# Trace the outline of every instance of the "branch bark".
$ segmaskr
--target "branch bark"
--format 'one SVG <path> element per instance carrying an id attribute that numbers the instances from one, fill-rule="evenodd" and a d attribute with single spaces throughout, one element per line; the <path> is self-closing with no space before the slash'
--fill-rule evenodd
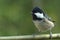
<path id="1" fill-rule="evenodd" d="M 50 37 L 50 35 L 48 34 L 43 34 L 41 35 L 28 35 L 16 36 L 3 36 L 1 37 L 0 35 L 0 39 L 44 39 L 42 38 L 49 39 Z M 52 38 L 54 39 L 57 38 L 55 39 L 59 38 L 60 40 L 60 33 L 55 33 L 57 34 L 52 34 Z"/>

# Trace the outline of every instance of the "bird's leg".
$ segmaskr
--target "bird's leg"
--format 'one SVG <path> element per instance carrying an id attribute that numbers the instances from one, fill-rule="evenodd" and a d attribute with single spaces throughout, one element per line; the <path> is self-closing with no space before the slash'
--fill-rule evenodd
<path id="1" fill-rule="evenodd" d="M 40 33 L 36 28 L 35 33 L 33 33 L 33 38 L 35 38 L 35 35 L 41 34 Z"/>
<path id="2" fill-rule="evenodd" d="M 52 33 L 50 28 L 50 39 L 52 39 Z"/>

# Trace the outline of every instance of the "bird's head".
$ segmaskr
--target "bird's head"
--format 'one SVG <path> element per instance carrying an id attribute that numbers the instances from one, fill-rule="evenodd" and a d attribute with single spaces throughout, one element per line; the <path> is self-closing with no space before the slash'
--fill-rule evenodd
<path id="1" fill-rule="evenodd" d="M 44 18 L 44 12 L 42 11 L 43 10 L 38 7 L 35 7 L 32 11 L 33 20 L 34 19 L 39 20 L 43 18 Z"/>

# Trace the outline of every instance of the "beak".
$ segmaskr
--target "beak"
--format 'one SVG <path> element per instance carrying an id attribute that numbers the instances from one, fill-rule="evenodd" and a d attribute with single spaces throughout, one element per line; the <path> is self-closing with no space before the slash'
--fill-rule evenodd
<path id="1" fill-rule="evenodd" d="M 56 22 L 54 19 L 52 22 Z"/>

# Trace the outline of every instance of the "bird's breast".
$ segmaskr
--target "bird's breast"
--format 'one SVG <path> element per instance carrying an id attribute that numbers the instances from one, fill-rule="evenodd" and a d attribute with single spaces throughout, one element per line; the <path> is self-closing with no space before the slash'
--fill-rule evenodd
<path id="1" fill-rule="evenodd" d="M 54 27 L 54 23 L 48 20 L 44 20 L 40 21 L 37 20 L 33 21 L 33 22 L 38 30 L 42 32 L 43 31 L 49 30 Z"/>

